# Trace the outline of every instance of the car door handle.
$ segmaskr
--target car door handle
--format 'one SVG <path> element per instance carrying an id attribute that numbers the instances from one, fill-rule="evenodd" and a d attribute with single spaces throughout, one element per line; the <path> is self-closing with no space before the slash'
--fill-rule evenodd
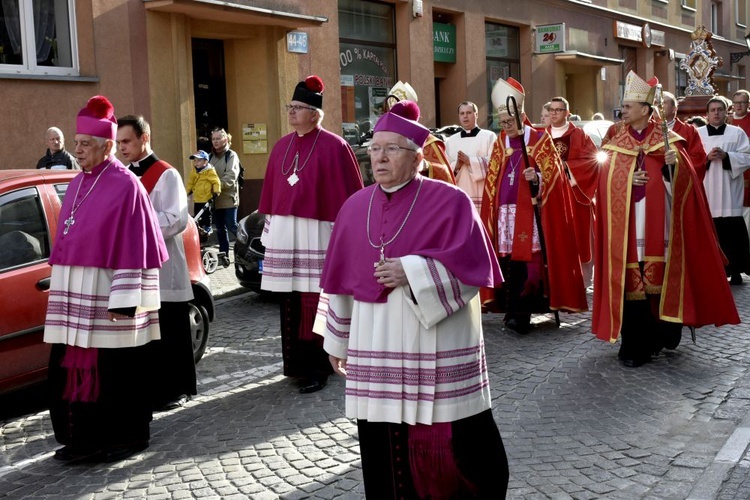
<path id="1" fill-rule="evenodd" d="M 36 283 L 36 288 L 41 291 L 44 291 L 49 290 L 51 281 L 51 277 L 47 277 L 40 280 Z"/>

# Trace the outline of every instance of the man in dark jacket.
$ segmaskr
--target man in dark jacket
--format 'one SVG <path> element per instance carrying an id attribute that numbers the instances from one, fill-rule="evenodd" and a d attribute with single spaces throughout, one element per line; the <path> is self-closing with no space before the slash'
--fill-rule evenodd
<path id="1" fill-rule="evenodd" d="M 67 169 L 80 170 L 80 167 L 75 157 L 64 149 L 64 136 L 61 130 L 56 127 L 51 127 L 46 131 L 45 138 L 48 148 L 45 155 L 37 163 L 37 169 Z"/>

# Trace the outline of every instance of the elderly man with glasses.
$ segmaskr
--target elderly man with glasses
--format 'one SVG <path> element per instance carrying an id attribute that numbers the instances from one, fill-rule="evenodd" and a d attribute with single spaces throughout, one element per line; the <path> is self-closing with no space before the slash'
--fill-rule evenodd
<path id="1" fill-rule="evenodd" d="M 301 379 L 300 393 L 310 393 L 323 389 L 332 370 L 322 346 L 322 337 L 311 332 L 321 291 L 319 282 L 333 223 L 343 203 L 350 195 L 363 187 L 361 174 L 353 150 L 340 136 L 321 128 L 324 83 L 318 76 L 310 76 L 297 84 L 287 110 L 289 124 L 295 131 L 279 139 L 270 154 L 259 205 L 259 212 L 267 215 L 261 242 L 266 247 L 261 288 L 283 294 L 280 309 L 284 375 Z"/>
<path id="2" fill-rule="evenodd" d="M 500 79 L 493 88 L 492 98 L 502 130 L 494 146 L 485 183 L 481 214 L 485 227 L 490 235 L 506 281 L 501 287 L 483 290 L 483 303 L 490 312 L 505 312 L 506 327 L 523 334 L 529 332 L 531 313 L 546 313 L 549 309 L 575 312 L 588 310 L 573 222 L 573 194 L 565 176 L 563 163 L 549 135 L 526 124 L 519 129 L 516 119 L 526 122 L 526 116 L 523 111 L 524 91 L 520 83 L 510 77 L 507 81 Z M 512 116 L 507 104 L 508 96 L 515 98 L 520 116 Z M 524 144 L 528 155 L 528 165 L 523 152 Z M 547 245 L 543 247 L 542 238 L 546 239 Z"/>
<path id="3" fill-rule="evenodd" d="M 342 208 L 336 221 L 321 282 L 329 300 L 322 303 L 316 330 L 325 334 L 325 347 L 336 372 L 346 377 L 346 417 L 357 419 L 365 493 L 367 499 L 466 498 L 505 498 L 508 481 L 508 466 L 502 440 L 492 414 L 492 404 L 483 341 L 479 287 L 499 284 L 502 280 L 495 256 L 472 202 L 462 189 L 419 175 L 429 130 L 418 123 L 419 109 L 414 101 L 400 101 L 378 120 L 369 150 L 376 184 L 353 195 Z"/>

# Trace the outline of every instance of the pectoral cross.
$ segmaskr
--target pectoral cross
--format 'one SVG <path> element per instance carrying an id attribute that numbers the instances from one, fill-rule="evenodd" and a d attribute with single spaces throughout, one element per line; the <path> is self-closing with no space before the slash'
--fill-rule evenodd
<path id="1" fill-rule="evenodd" d="M 294 186 L 299 180 L 299 177 L 297 176 L 296 171 L 290 176 L 289 176 L 287 180 L 290 186 Z"/>
<path id="2" fill-rule="evenodd" d="M 75 221 L 72 214 L 64 221 L 65 228 L 63 232 L 64 235 L 67 235 L 71 226 L 75 224 Z"/>
<path id="3" fill-rule="evenodd" d="M 385 264 L 384 247 L 384 246 L 381 239 L 381 245 L 379 249 L 380 253 L 379 260 L 378 262 L 373 263 L 374 267 L 376 268 L 384 264 Z"/>
<path id="4" fill-rule="evenodd" d="M 509 175 L 510 183 L 511 186 L 514 185 L 515 171 L 515 169 L 513 169 Z"/>

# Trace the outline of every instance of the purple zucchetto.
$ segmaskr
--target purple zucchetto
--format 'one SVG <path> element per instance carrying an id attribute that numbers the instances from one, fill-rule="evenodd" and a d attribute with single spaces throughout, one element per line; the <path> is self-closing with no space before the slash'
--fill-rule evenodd
<path id="1" fill-rule="evenodd" d="M 393 105 L 389 111 L 381 116 L 374 129 L 374 133 L 385 131 L 397 133 L 411 140 L 421 148 L 430 133 L 428 129 L 417 122 L 421 113 L 418 106 L 414 101 L 402 100 Z"/>
<path id="2" fill-rule="evenodd" d="M 86 105 L 78 114 L 76 120 L 76 133 L 115 140 L 117 132 L 117 121 L 114 115 L 114 108 L 110 101 L 104 96 L 95 96 L 90 98 Z"/>

